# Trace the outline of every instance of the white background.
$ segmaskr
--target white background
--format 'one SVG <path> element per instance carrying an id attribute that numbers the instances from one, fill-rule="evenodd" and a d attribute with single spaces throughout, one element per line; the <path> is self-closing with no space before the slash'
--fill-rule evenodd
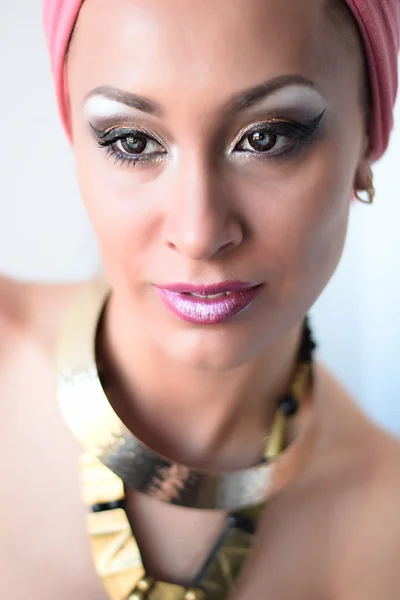
<path id="1" fill-rule="evenodd" d="M 73 158 L 58 121 L 41 27 L 41 0 L 14 0 L 1 3 L 0 69 L 1 77 L 0 111 L 1 125 L 0 273 L 27 280 L 44 281 L 74 281 L 87 278 L 100 267 L 93 235 L 81 204 L 73 171 Z M 341 264 L 331 283 L 313 310 L 313 324 L 320 347 L 320 355 L 347 386 L 370 415 L 390 430 L 400 435 L 400 102 L 396 111 L 397 123 L 389 152 L 375 168 L 375 176 L 378 193 L 374 207 L 355 205 L 353 209 L 347 247 Z"/>

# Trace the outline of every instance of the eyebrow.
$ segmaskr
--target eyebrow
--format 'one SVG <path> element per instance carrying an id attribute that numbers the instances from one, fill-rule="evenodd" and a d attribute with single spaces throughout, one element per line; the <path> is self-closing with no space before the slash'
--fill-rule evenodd
<path id="1" fill-rule="evenodd" d="M 89 92 L 85 98 L 85 102 L 95 96 L 101 96 L 145 113 L 151 114 L 157 116 L 162 116 L 163 110 L 159 104 L 141 95 L 126 91 L 121 90 L 111 86 L 100 86 Z"/>
<path id="2" fill-rule="evenodd" d="M 313 89 L 317 89 L 313 81 L 301 75 L 283 75 L 272 79 L 262 84 L 238 94 L 234 98 L 229 101 L 227 106 L 232 109 L 240 110 L 244 110 L 282 88 L 294 85 L 306 86 Z"/>
<path id="3" fill-rule="evenodd" d="M 248 108 L 275 92 L 287 86 L 296 85 L 306 86 L 316 90 L 315 84 L 309 79 L 301 75 L 283 75 L 272 79 L 262 84 L 245 91 L 239 93 L 229 100 L 225 106 L 227 109 L 240 111 Z M 90 98 L 94 96 L 101 96 L 142 112 L 161 117 L 164 112 L 160 104 L 144 96 L 131 92 L 126 91 L 110 86 L 100 86 L 88 93 L 85 98 L 85 102 Z"/>

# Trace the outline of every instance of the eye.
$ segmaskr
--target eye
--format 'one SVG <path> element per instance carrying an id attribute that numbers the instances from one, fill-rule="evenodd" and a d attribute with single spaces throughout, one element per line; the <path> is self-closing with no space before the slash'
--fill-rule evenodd
<path id="1" fill-rule="evenodd" d="M 288 121 L 275 121 L 255 126 L 244 134 L 234 148 L 234 152 L 239 153 L 244 153 L 263 156 L 271 158 L 282 156 L 294 152 L 311 141 L 320 123 L 324 113 L 323 113 L 308 123 L 304 124 Z"/>
<path id="2" fill-rule="evenodd" d="M 274 133 L 269 132 L 267 129 L 259 129 L 244 137 L 241 140 L 235 148 L 239 150 L 261 152 L 261 153 L 268 152 L 275 148 L 280 146 L 285 145 L 285 138 Z"/>
<path id="3" fill-rule="evenodd" d="M 98 145 L 105 150 L 108 157 L 114 157 L 116 164 L 147 162 L 159 160 L 161 156 L 166 154 L 167 152 L 163 144 L 152 135 L 146 132 L 125 127 L 121 127 L 106 131 L 100 131 L 91 125 L 93 131 L 98 139 Z"/>
<path id="4" fill-rule="evenodd" d="M 129 156 L 136 155 L 146 155 L 163 152 L 164 148 L 155 139 L 150 137 L 145 134 L 135 133 L 136 134 L 120 138 L 113 144 L 116 151 Z"/>

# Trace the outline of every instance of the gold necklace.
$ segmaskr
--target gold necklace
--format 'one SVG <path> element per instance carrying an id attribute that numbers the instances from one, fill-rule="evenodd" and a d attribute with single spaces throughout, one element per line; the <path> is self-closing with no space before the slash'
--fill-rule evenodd
<path id="1" fill-rule="evenodd" d="M 285 483 L 285 468 L 293 458 L 295 448 L 300 457 L 302 445 L 306 445 L 305 436 L 298 439 L 284 453 L 287 418 L 295 412 L 312 376 L 312 346 L 308 345 L 299 362 L 289 393 L 279 405 L 261 462 L 248 469 L 224 473 L 213 473 L 192 469 L 162 457 L 143 444 L 125 426 L 113 410 L 102 387 L 96 367 L 95 346 L 98 323 L 109 292 L 103 285 L 97 293 L 90 292 L 82 296 L 67 319 L 61 336 L 58 357 L 58 399 L 65 420 L 83 447 L 83 472 L 85 497 L 92 510 L 89 519 L 89 528 L 97 569 L 104 582 L 112 600 L 124 600 L 128 597 L 134 600 L 225 600 L 233 587 L 251 550 L 253 535 L 267 497 Z M 196 509 L 218 508 L 229 511 L 226 527 L 191 587 L 156 581 L 146 576 L 139 550 L 123 508 L 124 484 L 161 501 Z"/>

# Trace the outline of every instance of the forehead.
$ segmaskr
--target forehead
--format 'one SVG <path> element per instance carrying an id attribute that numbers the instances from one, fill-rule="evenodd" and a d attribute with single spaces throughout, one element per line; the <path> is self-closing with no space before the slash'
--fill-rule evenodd
<path id="1" fill-rule="evenodd" d="M 69 75 L 84 92 L 105 84 L 135 91 L 159 99 L 165 93 L 170 99 L 184 91 L 198 101 L 203 93 L 210 102 L 261 83 L 270 78 L 296 73 L 315 80 L 326 90 L 337 88 L 337 78 L 354 82 L 354 58 L 350 58 L 340 42 L 340 35 L 323 8 L 324 0 L 173 0 L 85 0 L 79 17 L 69 62 Z"/>

